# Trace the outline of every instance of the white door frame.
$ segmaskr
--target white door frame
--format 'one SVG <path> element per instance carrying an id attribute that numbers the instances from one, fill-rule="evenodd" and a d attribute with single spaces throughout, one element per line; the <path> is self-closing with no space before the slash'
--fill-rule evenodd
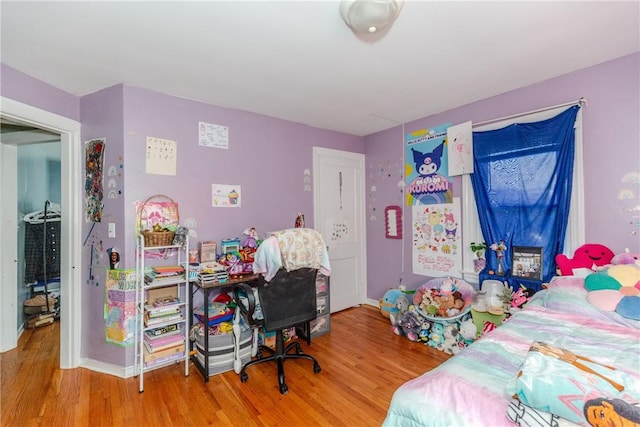
<path id="1" fill-rule="evenodd" d="M 60 134 L 61 148 L 61 207 L 64 214 L 61 223 L 61 295 L 60 368 L 66 369 L 80 366 L 81 312 L 81 271 L 79 267 L 81 260 L 81 235 L 82 229 L 81 156 L 82 150 L 80 132 L 82 124 L 68 118 L 0 96 L 0 115 L 9 119 L 25 123 L 49 131 Z M 6 284 L 3 279 L 0 283 L 0 308 L 2 308 L 0 332 L 0 351 L 4 352 L 17 346 L 17 306 L 17 289 L 15 281 Z M 2 218 L 8 212 L 0 210 L 0 257 L 2 269 L 9 268 L 16 269 L 17 263 L 3 255 L 15 251 L 15 247 L 11 248 L 5 246 L 5 233 L 16 233 L 16 229 L 5 227 L 6 221 Z M 5 169 L 0 161 L 0 176 L 5 183 Z M 0 184 L 0 198 L 7 189 Z M 15 216 L 16 206 L 9 207 Z M 1 152 L 4 145 L 0 143 Z"/>
<path id="2" fill-rule="evenodd" d="M 358 230 L 358 235 L 361 236 L 360 243 L 360 252 L 362 255 L 360 264 L 358 267 L 360 271 L 361 283 L 357 283 L 357 293 L 360 305 L 366 302 L 367 281 L 366 250 L 366 221 L 365 198 L 365 187 L 366 183 L 365 176 L 365 158 L 364 154 L 326 148 L 320 147 L 313 147 L 313 187 L 314 219 L 314 228 L 318 230 L 324 219 L 320 217 L 320 200 L 318 187 L 319 185 L 319 168 L 320 158 L 323 154 L 329 156 L 341 157 L 352 160 L 358 161 L 361 166 L 361 171 L 360 180 L 362 184 L 362 193 L 358 199 L 358 210 L 360 214 L 359 218 L 354 218 L 354 225 Z"/>

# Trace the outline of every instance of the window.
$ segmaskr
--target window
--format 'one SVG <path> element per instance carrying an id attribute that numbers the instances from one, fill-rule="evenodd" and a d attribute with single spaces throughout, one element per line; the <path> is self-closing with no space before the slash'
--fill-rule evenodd
<path id="1" fill-rule="evenodd" d="M 573 178 L 573 186 L 569 219 L 565 241 L 564 253 L 573 253 L 577 247 L 584 243 L 585 238 L 584 225 L 584 196 L 583 173 L 582 138 L 582 110 L 579 109 L 574 126 L 575 136 L 575 154 Z M 463 276 L 465 280 L 475 283 L 479 282 L 478 273 L 474 272 L 473 261 L 473 253 L 470 249 L 470 243 L 484 241 L 479 223 L 471 180 L 468 175 L 462 175 L 463 243 L 464 253 L 463 264 Z M 566 106 L 501 121 L 482 126 L 474 129 L 476 131 L 499 129 L 514 123 L 524 123 L 541 121 L 554 116 L 568 108 Z"/>

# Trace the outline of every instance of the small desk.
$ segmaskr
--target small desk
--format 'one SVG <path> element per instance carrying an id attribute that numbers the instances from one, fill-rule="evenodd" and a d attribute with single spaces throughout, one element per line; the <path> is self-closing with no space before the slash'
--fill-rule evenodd
<path id="1" fill-rule="evenodd" d="M 202 291 L 204 299 L 203 304 L 204 317 L 205 321 L 203 322 L 204 330 L 204 366 L 201 365 L 195 353 L 191 354 L 191 359 L 195 365 L 204 377 L 205 382 L 209 382 L 209 362 L 208 358 L 209 354 L 209 324 L 208 319 L 209 297 L 211 289 L 219 289 L 233 286 L 240 283 L 246 283 L 248 284 L 257 283 L 259 275 L 254 274 L 235 279 L 230 279 L 224 282 L 218 282 L 202 283 L 196 280 L 189 282 L 190 291 L 189 294 L 190 320 L 193 321 L 193 295 L 198 289 Z M 190 341 L 190 352 L 193 352 L 194 343 Z"/>

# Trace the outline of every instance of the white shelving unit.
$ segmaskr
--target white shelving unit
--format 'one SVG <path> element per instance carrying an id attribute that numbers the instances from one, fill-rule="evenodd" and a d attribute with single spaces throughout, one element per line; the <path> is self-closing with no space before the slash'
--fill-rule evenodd
<path id="1" fill-rule="evenodd" d="M 144 236 L 139 234 L 137 244 L 136 262 L 137 278 L 136 305 L 138 312 L 138 330 L 136 336 L 136 371 L 139 377 L 139 391 L 144 392 L 144 373 L 149 371 L 183 362 L 185 376 L 189 376 L 189 319 L 190 315 L 189 300 L 189 269 L 188 256 L 189 250 L 188 237 L 184 245 L 176 245 L 145 247 Z M 159 331 L 163 328 L 179 330 L 183 341 L 182 350 L 178 350 L 173 354 L 160 357 L 154 361 L 145 362 L 145 334 L 151 331 Z M 180 314 L 179 318 L 172 318 L 147 326 L 146 321 L 146 315 L 149 307 L 145 304 L 148 300 L 149 293 L 160 293 L 171 290 L 174 286 L 177 287 L 178 302 L 162 307 L 168 309 L 174 309 Z M 167 277 L 155 280 L 149 283 L 145 283 L 145 269 L 152 267 L 165 267 L 168 266 L 184 266 L 184 273 L 174 277 Z M 169 262 L 156 261 L 147 266 L 146 257 L 152 251 L 177 251 L 176 257 L 171 257 Z"/>

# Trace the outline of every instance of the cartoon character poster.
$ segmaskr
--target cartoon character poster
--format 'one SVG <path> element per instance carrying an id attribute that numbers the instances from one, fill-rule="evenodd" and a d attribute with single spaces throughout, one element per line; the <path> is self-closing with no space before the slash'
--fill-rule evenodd
<path id="1" fill-rule="evenodd" d="M 462 269 L 461 234 L 460 198 L 453 198 L 452 203 L 446 203 L 426 205 L 413 205 L 412 210 L 413 273 L 432 277 L 453 276 L 460 277 Z"/>
<path id="2" fill-rule="evenodd" d="M 447 128 L 451 125 L 447 124 L 429 129 L 424 129 L 407 134 L 405 138 L 405 178 L 406 182 L 405 193 L 407 206 L 426 204 L 451 203 L 453 196 L 452 180 L 449 176 L 448 169 Z"/>

